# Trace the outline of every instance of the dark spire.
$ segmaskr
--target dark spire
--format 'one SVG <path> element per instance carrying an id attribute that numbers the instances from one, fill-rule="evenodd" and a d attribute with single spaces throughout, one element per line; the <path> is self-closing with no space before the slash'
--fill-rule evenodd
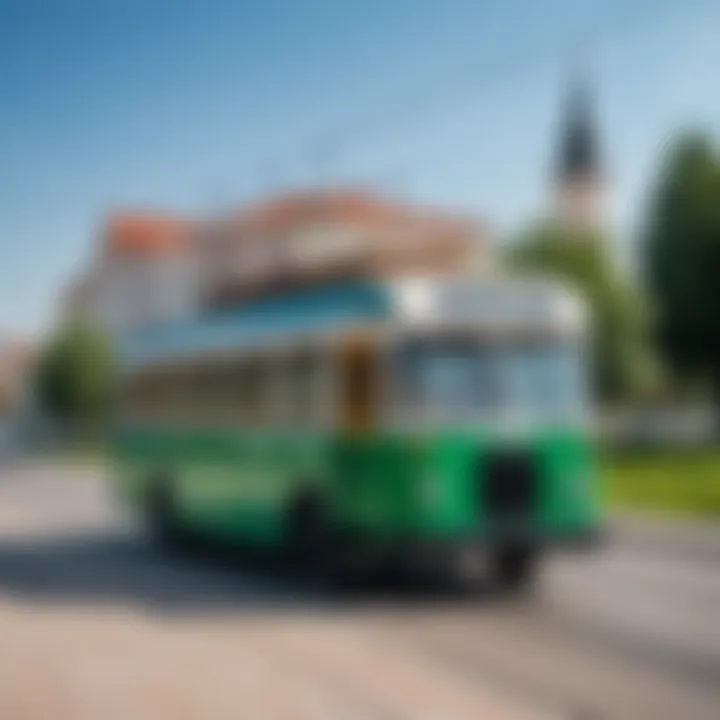
<path id="1" fill-rule="evenodd" d="M 564 184 L 580 178 L 597 177 L 601 172 L 598 142 L 594 123 L 591 93 L 587 82 L 582 78 L 571 86 L 567 101 L 560 139 L 559 153 L 555 170 L 556 180 Z"/>

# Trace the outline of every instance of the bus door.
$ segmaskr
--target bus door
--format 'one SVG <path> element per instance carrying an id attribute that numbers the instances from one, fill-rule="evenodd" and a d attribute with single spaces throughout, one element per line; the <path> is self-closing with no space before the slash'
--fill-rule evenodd
<path id="1" fill-rule="evenodd" d="M 383 511 L 379 504 L 382 493 L 379 487 L 386 479 L 381 460 L 380 419 L 380 359 L 377 344 L 367 339 L 354 339 L 343 346 L 339 355 L 338 390 L 338 418 L 341 438 L 337 446 L 336 467 L 341 490 L 340 505 L 346 518 L 350 521 L 358 522 L 369 528 L 382 522 L 380 515 Z"/>
<path id="2" fill-rule="evenodd" d="M 371 432 L 377 424 L 379 407 L 379 387 L 378 354 L 376 345 L 368 339 L 354 339 L 345 343 L 340 352 L 339 369 L 339 420 L 343 435 L 355 437 L 364 436 Z"/>

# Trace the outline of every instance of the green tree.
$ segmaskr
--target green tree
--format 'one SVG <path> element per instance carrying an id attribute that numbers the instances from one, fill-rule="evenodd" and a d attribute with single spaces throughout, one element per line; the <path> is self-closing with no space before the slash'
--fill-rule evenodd
<path id="1" fill-rule="evenodd" d="M 557 222 L 548 221 L 536 225 L 517 239 L 510 249 L 509 260 L 511 266 L 525 272 L 538 272 L 559 278 L 573 285 L 582 292 L 588 303 L 592 320 L 592 350 L 595 386 L 600 397 L 607 400 L 621 399 L 647 389 L 655 375 L 652 360 L 644 343 L 645 313 L 641 300 L 619 271 L 612 259 L 608 240 L 599 230 L 574 228 Z"/>
<path id="2" fill-rule="evenodd" d="M 720 157 L 709 139 L 700 134 L 686 134 L 677 138 L 667 153 L 650 196 L 642 256 L 644 275 L 656 316 L 656 336 L 660 350 L 667 364 L 679 378 L 699 378 L 711 381 L 717 399 L 720 400 Z"/>
<path id="3" fill-rule="evenodd" d="M 101 421 L 108 416 L 114 398 L 115 362 L 109 343 L 103 334 L 85 325 L 73 324 L 61 329 L 46 347 L 39 364 L 36 379 L 36 394 L 39 405 L 54 418 L 75 425 L 86 425 Z"/>

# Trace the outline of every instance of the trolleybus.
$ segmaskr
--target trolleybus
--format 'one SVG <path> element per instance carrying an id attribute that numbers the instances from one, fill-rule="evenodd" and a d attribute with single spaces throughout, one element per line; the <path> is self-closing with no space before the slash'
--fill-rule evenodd
<path id="1" fill-rule="evenodd" d="M 122 407 L 117 441 L 118 487 L 124 499 L 142 512 L 155 533 L 172 543 L 203 535 L 228 543 L 290 549 L 308 562 L 342 572 L 369 566 L 454 569 L 470 558 L 484 558 L 498 581 L 513 587 L 528 582 L 547 548 L 594 539 L 598 525 L 598 502 L 584 351 L 587 326 L 582 300 L 566 287 L 547 280 L 416 278 L 338 283 L 245 302 L 242 306 L 148 331 L 123 348 Z"/>

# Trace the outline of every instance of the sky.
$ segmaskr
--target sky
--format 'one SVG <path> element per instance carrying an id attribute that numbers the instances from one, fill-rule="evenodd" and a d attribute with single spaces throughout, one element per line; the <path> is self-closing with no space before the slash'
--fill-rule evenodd
<path id="1" fill-rule="evenodd" d="M 593 82 L 618 257 L 630 257 L 648 186 L 664 146 L 676 131 L 688 126 L 720 130 L 720 2 L 714 0 L 414 0 L 0 0 L 0 333 L 41 333 L 53 320 L 61 287 L 88 263 L 104 214 L 116 208 L 160 209 L 201 218 L 276 192 L 308 185 L 353 185 L 485 218 L 502 239 L 544 212 L 549 198 L 549 176 L 563 98 L 571 79 L 581 71 Z"/>

